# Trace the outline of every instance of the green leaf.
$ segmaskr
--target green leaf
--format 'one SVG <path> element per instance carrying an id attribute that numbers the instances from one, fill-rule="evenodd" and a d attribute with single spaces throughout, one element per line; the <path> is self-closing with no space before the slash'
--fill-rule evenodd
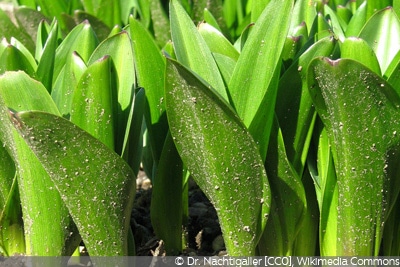
<path id="1" fill-rule="evenodd" d="M 168 134 L 165 143 L 161 156 L 160 161 L 155 178 L 153 183 L 151 205 L 150 209 L 152 225 L 157 236 L 165 242 L 165 247 L 167 255 L 178 255 L 182 248 L 182 213 L 183 173 L 183 165 L 170 134 Z"/>
<path id="2" fill-rule="evenodd" d="M 6 72 L 7 71 L 14 71 L 21 70 L 25 72 L 30 76 L 34 76 L 34 70 L 29 61 L 25 56 L 19 49 L 3 40 L 2 44 L 1 45 L 5 47 L 0 55 L 0 74 L 2 74 Z"/>
<path id="3" fill-rule="evenodd" d="M 97 37 L 100 41 L 104 40 L 108 37 L 110 36 L 111 29 L 114 29 L 109 27 L 102 21 L 100 17 L 97 17 L 86 12 L 81 10 L 76 10 L 73 15 L 73 18 L 69 18 L 73 20 L 74 22 L 74 26 L 78 24 L 82 23 L 88 20 L 90 24 Z M 64 14 L 63 18 L 67 21 L 68 21 L 68 16 Z"/>
<path id="4" fill-rule="evenodd" d="M 71 255 L 79 244 L 80 240 L 79 235 L 67 210 L 47 173 L 30 149 L 11 125 L 10 116 L 13 122 L 19 124 L 18 120 L 14 120 L 13 113 L 9 112 L 8 108 L 18 111 L 25 110 L 41 110 L 58 114 L 57 109 L 43 85 L 32 79 L 23 72 L 8 72 L 0 77 L 0 82 L 2 85 L 0 89 L 0 122 L 1 126 L 0 137 L 13 159 L 17 167 L 18 185 L 23 214 L 26 248 L 26 254 L 31 255 L 50 256 Z"/>
<path id="5" fill-rule="evenodd" d="M 56 20 L 51 26 L 47 39 L 43 47 L 39 63 L 38 62 L 37 74 L 38 78 L 49 92 L 53 91 L 52 90 L 53 72 L 54 68 L 55 56 L 55 52 L 58 45 L 58 25 Z"/>
<path id="6" fill-rule="evenodd" d="M 324 5 L 324 9 L 325 17 L 332 30 L 339 40 L 343 41 L 345 37 L 344 34 L 344 30 L 345 30 L 344 26 L 348 26 L 343 22 L 341 22 L 339 16 L 338 18 L 337 13 L 330 8 L 329 5 Z"/>
<path id="7" fill-rule="evenodd" d="M 216 92 L 201 81 L 191 72 L 175 61 L 167 60 L 166 94 L 165 94 L 168 118 L 171 134 L 183 162 L 201 188 L 216 208 L 228 253 L 233 256 L 254 255 L 256 245 L 264 228 L 269 209 L 270 197 L 269 187 L 262 160 L 259 155 L 257 146 L 244 125 L 227 103 Z"/>
<path id="8" fill-rule="evenodd" d="M 68 9 L 69 5 L 68 4 L 69 0 L 52 1 L 46 0 L 37 0 L 36 2 L 37 4 L 40 8 L 40 12 L 49 18 L 54 18 L 55 16 L 56 20 L 60 23 L 60 28 L 64 30 L 65 26 L 61 18 L 63 13 L 68 13 Z"/>
<path id="9" fill-rule="evenodd" d="M 271 1 L 272 0 L 261 0 L 257 1 L 252 1 L 251 10 L 251 21 L 254 22 L 259 18 L 263 11 L 266 7 Z"/>
<path id="10" fill-rule="evenodd" d="M 98 139 L 112 150 L 114 150 L 115 134 L 114 127 L 116 116 L 116 97 L 115 78 L 113 72 L 112 62 L 110 56 L 105 56 L 89 66 L 82 76 L 73 94 L 71 106 L 71 121 Z"/>
<path id="11" fill-rule="evenodd" d="M 134 97 L 133 101 L 129 115 L 126 130 L 124 137 L 122 150 L 121 157 L 127 162 L 134 172 L 135 176 L 138 174 L 140 165 L 142 161 L 143 140 L 142 127 L 143 117 L 145 106 L 145 92 L 143 88 L 139 88 Z"/>
<path id="12" fill-rule="evenodd" d="M 372 49 L 365 40 L 359 38 L 351 37 L 345 39 L 342 44 L 340 48 L 341 54 L 341 58 L 346 58 L 355 60 L 361 63 L 376 73 L 376 74 L 381 75 L 380 65 L 374 51 Z"/>
<path id="13" fill-rule="evenodd" d="M 322 122 L 318 119 L 316 122 L 314 140 L 314 146 L 311 145 L 308 161 L 308 169 L 310 170 L 310 174 L 314 182 L 316 197 L 320 213 L 319 220 L 320 251 L 321 255 L 330 256 L 337 254 L 337 242 L 332 242 L 337 239 L 337 228 L 338 222 L 337 217 L 338 195 L 337 178 L 331 150 L 331 145 L 326 130 L 323 126 Z"/>
<path id="14" fill-rule="evenodd" d="M 113 28 L 116 24 L 121 24 L 122 21 L 121 16 L 121 12 L 120 1 L 97 0 L 83 0 L 82 2 L 84 7 L 87 12 L 102 20 L 109 28 Z"/>
<path id="15" fill-rule="evenodd" d="M 229 84 L 229 91 L 232 102 L 238 114 L 250 131 L 253 137 L 258 144 L 262 158 L 265 158 L 268 145 L 269 132 L 271 127 L 274 115 L 275 101 L 277 90 L 277 82 L 279 78 L 278 72 L 281 53 L 289 27 L 290 17 L 293 1 L 272 1 L 263 12 L 253 28 L 235 67 L 235 69 Z M 262 118 L 262 122 L 254 120 Z"/>
<path id="16" fill-rule="evenodd" d="M 361 30 L 365 24 L 366 20 L 367 12 L 367 2 L 363 0 L 363 4 L 357 8 L 356 12 L 353 15 L 347 27 L 345 32 L 345 36 L 348 37 L 352 36 L 354 37 L 358 36 L 361 31 Z"/>
<path id="17" fill-rule="evenodd" d="M 332 147 L 333 158 L 337 175 L 337 237 L 326 241 L 336 245 L 336 255 L 378 255 L 383 231 L 382 226 L 395 199 L 400 189 L 400 173 L 397 167 L 400 159 L 400 141 L 398 135 L 400 128 L 400 98 L 387 82 L 367 68 L 355 61 L 344 59 L 334 61 L 324 58 L 318 58 L 311 62 L 309 69 L 308 81 L 311 95 L 315 106 L 327 130 Z"/>
<path id="18" fill-rule="evenodd" d="M 25 58 L 30 64 L 33 70 L 36 71 L 37 69 L 37 64 L 35 59 L 29 50 L 20 42 L 16 39 L 12 37 L 10 40 L 10 44 L 17 48 L 25 57 Z M 4 38 L 2 43 L 7 43 L 6 40 L 4 40 Z M 1 52 L 1 47 L 0 50 Z"/>
<path id="19" fill-rule="evenodd" d="M 12 256 L 18 254 L 25 254 L 26 252 L 24 230 L 23 216 L 20 201 L 16 176 L 10 176 L 15 178 L 10 180 L 12 183 L 9 189 L 9 193 L 6 200 L 4 207 L 2 207 L 0 218 L 0 251 L 1 254 L 7 256 Z M 11 163 L 12 168 L 15 170 L 13 163 Z"/>
<path id="20" fill-rule="evenodd" d="M 300 177 L 287 158 L 282 134 L 276 119 L 272 131 L 265 165 L 271 189 L 272 200 L 269 218 L 261 240 L 258 246 L 260 255 L 267 255 L 286 256 L 293 255 L 296 237 L 299 231 L 305 213 L 307 208 L 305 190 Z"/>
<path id="21" fill-rule="evenodd" d="M 134 59 L 138 80 L 138 85 L 145 88 L 148 108 L 146 108 L 145 115 L 146 122 L 149 133 L 150 143 L 154 159 L 157 163 L 161 155 L 161 152 L 168 129 L 167 119 L 165 113 L 164 93 L 165 69 L 165 58 L 152 37 L 142 24 L 132 18 L 130 19 L 130 28 L 132 39 L 132 43 L 134 54 Z"/>
<path id="22" fill-rule="evenodd" d="M 87 67 L 85 63 L 79 55 L 74 51 L 69 57 L 54 84 L 51 94 L 53 100 L 57 106 L 59 111 L 63 117 L 68 119 L 70 118 L 72 98 L 73 98 L 73 93 L 82 75 L 86 71 Z"/>
<path id="23" fill-rule="evenodd" d="M 14 125 L 46 170 L 79 229 L 80 234 L 91 256 L 104 256 L 127 255 L 128 247 L 127 241 L 128 237 L 130 218 L 135 191 L 135 177 L 128 165 L 116 154 L 99 141 L 67 120 L 58 116 L 43 112 L 21 112 L 13 115 L 13 121 Z"/>
<path id="24" fill-rule="evenodd" d="M 225 84 L 229 84 L 229 82 L 232 76 L 234 70 L 235 64 L 236 66 L 236 61 L 230 57 L 218 53 L 214 53 L 213 55 L 216 62 L 218 66 L 220 72 L 224 80 Z"/>
<path id="25" fill-rule="evenodd" d="M 88 66 L 105 55 L 111 56 L 113 64 L 112 70 L 116 72 L 115 77 L 117 78 L 116 83 L 118 87 L 113 89 L 118 93 L 113 100 L 113 104 L 117 110 L 115 128 L 116 126 L 116 136 L 124 136 L 126 131 L 130 109 L 134 96 L 135 74 L 134 59 L 132 51 L 132 44 L 127 32 L 123 31 L 122 32 L 106 39 L 96 48 L 89 60 Z M 116 141 L 116 152 L 120 154 L 123 146 L 123 139 L 118 138 Z"/>
<path id="26" fill-rule="evenodd" d="M 381 10 L 389 6 L 391 6 L 393 5 L 393 1 L 391 0 L 376 0 L 374 1 L 367 1 L 367 18 L 370 18 L 376 11 Z"/>
<path id="27" fill-rule="evenodd" d="M 295 2 L 291 23 L 291 30 L 288 32 L 293 32 L 294 29 L 299 25 L 304 22 L 305 22 L 307 28 L 310 30 L 317 14 L 316 7 L 316 3 L 311 3 L 307 0 L 300 0 Z"/>
<path id="28" fill-rule="evenodd" d="M 151 0 L 150 3 L 150 9 L 153 26 L 154 36 L 157 43 L 160 47 L 164 46 L 169 40 L 171 40 L 170 28 L 170 24 L 169 19 L 164 10 L 161 3 L 160 4 L 160 0 Z"/>
<path id="29" fill-rule="evenodd" d="M 56 51 L 56 59 L 54 69 L 53 77 L 53 81 L 56 79 L 61 71 L 70 55 L 74 52 L 80 55 L 84 62 L 87 62 L 98 44 L 98 41 L 92 28 L 87 21 L 82 23 L 77 26 L 67 35 L 63 41 L 58 47 Z"/>
<path id="30" fill-rule="evenodd" d="M 310 63 L 316 56 L 329 56 L 332 52 L 337 41 L 331 37 L 326 37 L 317 42 L 300 55 L 298 61 L 297 59 L 282 76 L 280 80 L 275 111 L 281 128 L 286 150 L 287 156 L 300 177 L 303 172 L 308 152 L 308 148 L 313 128 L 313 123 L 315 116 L 315 111 L 312 105 L 312 101 L 308 91 L 307 76 L 307 70 Z M 299 114 L 295 116 L 292 114 Z"/>
<path id="31" fill-rule="evenodd" d="M 2 160 L 0 163 L 0 182 L 1 180 L 0 187 L 0 211 L 2 211 L 3 210 L 8 198 L 8 195 L 10 191 L 13 181 L 15 174 L 15 165 L 0 139 L 0 157 Z"/>
<path id="32" fill-rule="evenodd" d="M 17 179 L 15 174 L 16 172 L 15 164 L 0 140 L 0 158 L 2 159 L 0 162 L 0 254 L 7 256 L 13 255 L 17 253 L 21 254 L 25 253 L 25 241 L 23 228 L 22 213 L 18 191 Z"/>
<path id="33" fill-rule="evenodd" d="M 392 8 L 388 7 L 374 14 L 367 22 L 360 33 L 359 37 L 365 40 L 372 48 L 374 50 L 380 64 L 382 74 L 385 73 L 390 63 L 400 49 L 400 37 L 398 33 L 400 32 L 400 21 Z"/>
<path id="34" fill-rule="evenodd" d="M 197 30 L 189 16 L 177 0 L 170 1 L 170 11 L 171 31 L 172 39 L 178 61 L 193 71 L 201 77 L 225 99 L 228 100 L 228 97 L 223 80 L 218 70 L 218 68 L 213 58 L 210 50 L 206 43 Z"/>
<path id="35" fill-rule="evenodd" d="M 205 22 L 203 22 L 198 25 L 198 30 L 199 32 L 210 49 L 212 53 L 217 53 L 228 56 L 236 61 L 239 57 L 239 53 L 234 47 L 225 37 L 222 33 L 215 28 L 213 27 L 209 24 Z"/>

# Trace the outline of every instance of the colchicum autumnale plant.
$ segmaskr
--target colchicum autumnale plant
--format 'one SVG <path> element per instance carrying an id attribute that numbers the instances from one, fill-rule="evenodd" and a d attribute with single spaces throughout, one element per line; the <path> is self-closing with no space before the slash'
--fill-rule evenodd
<path id="1" fill-rule="evenodd" d="M 9 10 L 0 10 L 1 29 L 0 58 L 0 253 L 7 257 L 15 254 L 71 256 L 83 239 L 90 256 L 135 255 L 134 231 L 129 222 L 135 194 L 135 180 L 141 164 L 153 183 L 151 217 L 155 235 L 164 241 L 167 255 L 178 255 L 186 246 L 182 230 L 187 220 L 188 178 L 193 178 L 215 207 L 228 254 L 234 256 L 267 255 L 334 255 L 400 256 L 399 194 L 400 188 L 400 38 L 399 1 L 311 1 L 307 0 L 233 1 L 100 1 L 21 1 Z"/>

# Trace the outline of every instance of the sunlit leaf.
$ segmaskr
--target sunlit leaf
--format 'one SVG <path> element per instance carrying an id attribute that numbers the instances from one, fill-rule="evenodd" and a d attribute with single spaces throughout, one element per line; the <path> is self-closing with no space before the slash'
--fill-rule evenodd
<path id="1" fill-rule="evenodd" d="M 343 59 L 335 61 L 320 57 L 312 62 L 309 69 L 308 82 L 310 86 L 310 94 L 317 110 L 327 130 L 331 144 L 337 179 L 338 194 L 337 205 L 337 238 L 325 242 L 336 243 L 336 255 L 378 255 L 383 230 L 382 226 L 388 215 L 388 211 L 393 204 L 400 188 L 400 174 L 398 168 L 398 163 L 400 159 L 400 140 L 398 136 L 400 129 L 400 98 L 387 82 L 361 64 L 351 60 Z"/>
<path id="2" fill-rule="evenodd" d="M 67 120 L 58 116 L 43 112 L 22 112 L 13 115 L 14 126 L 18 130 L 41 163 L 49 175 L 75 222 L 91 256 L 111 256 L 128 254 L 128 234 L 130 226 L 130 215 L 132 208 L 135 191 L 135 178 L 132 171 L 126 163 L 116 154 L 99 141 Z"/>
<path id="3" fill-rule="evenodd" d="M 230 255 L 235 256 L 254 255 L 256 245 L 264 227 L 269 210 L 270 196 L 269 187 L 262 160 L 258 152 L 257 146 L 244 125 L 235 113 L 219 95 L 202 82 L 192 73 L 178 63 L 168 59 L 167 63 L 166 82 L 166 105 L 171 134 L 181 157 L 193 177 L 216 208 L 223 233 L 226 247 Z"/>

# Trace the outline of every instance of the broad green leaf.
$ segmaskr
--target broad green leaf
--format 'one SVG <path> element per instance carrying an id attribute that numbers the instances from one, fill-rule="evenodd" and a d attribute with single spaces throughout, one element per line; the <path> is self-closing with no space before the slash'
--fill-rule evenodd
<path id="1" fill-rule="evenodd" d="M 344 40 L 340 48 L 341 58 L 352 59 L 359 62 L 369 68 L 377 74 L 381 75 L 380 65 L 374 51 L 372 49 L 365 40 L 358 38 L 353 37 L 349 37 Z"/>
<path id="2" fill-rule="evenodd" d="M 118 108 L 115 120 L 116 134 L 118 136 L 124 136 L 126 131 L 130 109 L 134 96 L 135 74 L 134 59 L 132 51 L 132 44 L 127 32 L 124 31 L 116 35 L 109 37 L 100 44 L 93 53 L 89 60 L 88 66 L 105 55 L 111 56 L 113 64 L 113 69 L 116 73 L 116 84 L 118 87 L 114 89 L 117 94 L 117 98 L 114 98 L 114 105 L 119 105 L 114 108 Z M 123 146 L 123 139 L 118 138 L 116 141 L 116 152 L 120 154 Z"/>
<path id="3" fill-rule="evenodd" d="M 312 101 L 308 91 L 307 78 L 307 70 L 310 63 L 316 56 L 329 56 L 332 52 L 337 41 L 331 37 L 326 37 L 315 43 L 300 56 L 289 68 L 282 76 L 279 82 L 279 87 L 277 97 L 275 110 L 281 129 L 285 145 L 285 149 L 289 160 L 300 176 L 303 172 L 308 152 L 308 148 L 312 132 L 312 127 L 315 115 L 315 111 L 312 105 Z"/>
<path id="4" fill-rule="evenodd" d="M 272 123 L 274 115 L 275 101 L 277 90 L 278 75 L 280 58 L 286 35 L 288 31 L 293 1 L 272 1 L 263 12 L 255 24 L 242 51 L 229 84 L 229 91 L 232 103 L 241 119 L 248 128 L 252 125 L 251 133 L 253 137 L 258 144 L 262 158 L 265 159 L 268 143 L 269 133 Z M 262 123 L 255 120 L 257 116 L 262 119 Z"/>
<path id="5" fill-rule="evenodd" d="M 199 32 L 210 49 L 211 53 L 217 53 L 228 56 L 235 60 L 236 62 L 239 57 L 239 53 L 229 41 L 223 35 L 223 34 L 209 24 L 205 22 L 203 22 L 198 25 L 198 30 Z"/>
<path id="6" fill-rule="evenodd" d="M 14 46 L 10 44 L 7 44 L 3 38 L 3 41 L 1 45 L 4 45 L 5 47 L 0 55 L 0 74 L 2 74 L 6 72 L 7 71 L 14 71 L 21 70 L 31 76 L 34 76 L 34 70 L 29 61 L 25 56 L 19 49 Z"/>
<path id="7" fill-rule="evenodd" d="M 226 100 L 228 100 L 228 96 L 221 76 L 218 70 L 218 68 L 213 58 L 210 50 L 206 43 L 199 33 L 188 14 L 186 12 L 181 5 L 178 0 L 172 0 L 170 3 L 170 11 L 171 31 L 172 39 L 178 61 L 196 73 L 208 83 Z"/>
<path id="8" fill-rule="evenodd" d="M 12 115 L 14 125 L 46 170 L 74 220 L 81 236 L 91 256 L 123 256 L 128 254 L 128 234 L 130 226 L 130 214 L 132 209 L 135 190 L 135 177 L 128 165 L 116 154 L 99 141 L 67 120 L 58 116 L 43 112 L 21 112 Z"/>
<path id="9" fill-rule="evenodd" d="M 390 63 L 393 59 L 400 49 L 400 21 L 392 8 L 388 7 L 374 14 L 367 22 L 361 31 L 359 37 L 365 40 L 372 48 L 374 50 L 380 64 L 382 74 L 385 73 Z"/>
<path id="10" fill-rule="evenodd" d="M 381 10 L 389 6 L 391 6 L 393 5 L 393 1 L 391 0 L 376 0 L 374 1 L 366 1 L 367 3 L 367 18 L 370 18 L 373 14 L 379 10 Z"/>
<path id="11" fill-rule="evenodd" d="M 269 3 L 272 0 L 260 0 L 258 1 L 252 1 L 251 10 L 251 21 L 254 22 L 259 18 L 263 11 Z"/>
<path id="12" fill-rule="evenodd" d="M 169 60 L 167 62 L 165 97 L 169 124 L 172 137 L 184 164 L 198 184 L 216 208 L 224 237 L 226 247 L 229 255 L 236 256 L 254 255 L 256 245 L 264 228 L 269 211 L 270 193 L 266 173 L 257 146 L 244 125 L 227 103 L 216 92 L 201 81 L 191 72 L 175 61 Z"/>
<path id="13" fill-rule="evenodd" d="M 27 110 L 41 110 L 58 114 L 57 109 L 43 85 L 32 79 L 22 72 L 8 72 L 0 77 L 0 82 L 2 85 L 0 89 L 0 122 L 2 131 L 0 131 L 0 138 L 12 157 L 17 167 L 18 186 L 23 214 L 26 248 L 26 254 L 31 255 L 50 256 L 71 255 L 78 245 L 80 241 L 79 235 L 75 227 L 66 207 L 61 200 L 60 195 L 55 189 L 54 184 L 50 179 L 48 174 L 29 148 L 12 126 L 9 117 L 13 118 L 8 108 L 18 111 Z M 18 121 L 11 120 L 18 124 Z"/>
<path id="14" fill-rule="evenodd" d="M 51 94 L 53 100 L 57 106 L 59 111 L 62 116 L 68 119 L 70 118 L 72 98 L 73 98 L 73 93 L 82 75 L 86 71 L 87 67 L 85 63 L 79 55 L 74 51 L 69 57 L 54 84 Z"/>
<path id="15" fill-rule="evenodd" d="M 150 145 L 153 152 L 153 156 L 156 162 L 158 162 L 168 129 L 167 119 L 165 113 L 164 93 L 165 69 L 165 58 L 152 37 L 140 23 L 132 18 L 130 21 L 130 27 L 135 64 L 137 72 L 138 85 L 144 88 L 146 93 L 147 105 L 145 117 L 147 126 L 149 133 Z"/>
<path id="16" fill-rule="evenodd" d="M 70 55 L 74 52 L 78 53 L 86 63 L 89 59 L 89 58 L 98 44 L 98 41 L 90 24 L 87 21 L 82 23 L 77 26 L 67 35 L 63 41 L 58 47 L 56 51 L 56 59 L 54 69 L 53 77 L 53 81 L 55 81 L 65 64 Z"/>
<path id="17" fill-rule="evenodd" d="M 337 237 L 326 242 L 336 244 L 336 255 L 378 255 L 383 231 L 382 226 L 395 199 L 400 189 L 400 173 L 398 169 L 398 163 L 400 159 L 400 141 L 398 135 L 400 128 L 400 98 L 387 82 L 367 68 L 355 61 L 344 59 L 334 61 L 324 58 L 318 58 L 311 62 L 309 69 L 308 80 L 310 93 L 317 111 L 326 127 L 332 147 L 333 158 L 337 175 L 338 198 L 337 205 Z"/>
<path id="18" fill-rule="evenodd" d="M 150 209 L 152 225 L 157 236 L 165 242 L 165 247 L 167 255 L 178 255 L 182 249 L 182 212 L 183 174 L 183 164 L 170 134 L 168 134 L 164 145 L 159 164 L 153 184 L 152 193 L 151 205 Z"/>
<path id="19" fill-rule="evenodd" d="M 265 166 L 271 190 L 271 207 L 268 221 L 261 240 L 258 246 L 260 255 L 290 256 L 293 255 L 295 241 L 301 225 L 307 207 L 304 187 L 302 183 L 301 178 L 291 164 L 286 155 L 284 140 L 276 119 L 271 134 Z"/>
<path id="20" fill-rule="evenodd" d="M 33 56 L 27 48 L 20 42 L 16 39 L 12 37 L 10 41 L 10 44 L 17 48 L 24 56 L 25 58 L 30 64 L 33 70 L 36 71 L 37 69 L 37 64 L 34 57 Z M 3 42 L 7 44 L 6 40 L 3 39 Z M 1 52 L 1 47 L 0 49 L 0 54 Z"/>
<path id="21" fill-rule="evenodd" d="M 71 106 L 71 121 L 78 126 L 97 138 L 109 148 L 114 151 L 115 143 L 115 131 L 114 127 L 116 118 L 116 90 L 114 70 L 110 56 L 105 56 L 88 67 L 86 71 L 82 75 L 73 94 Z"/>
<path id="22" fill-rule="evenodd" d="M 350 9 L 344 6 L 338 6 L 336 10 L 338 18 L 341 23 L 342 27 L 343 27 L 344 31 L 346 31 L 348 23 L 349 23 L 351 19 L 353 14 Z M 342 24 L 343 22 L 344 24 Z M 345 28 L 344 26 L 345 25 Z"/>
<path id="23" fill-rule="evenodd" d="M 367 2 L 363 0 L 363 4 L 357 8 L 356 12 L 353 15 L 346 29 L 345 34 L 346 37 L 350 37 L 352 36 L 354 37 L 358 36 L 361 31 L 362 27 L 365 25 L 367 13 Z"/>

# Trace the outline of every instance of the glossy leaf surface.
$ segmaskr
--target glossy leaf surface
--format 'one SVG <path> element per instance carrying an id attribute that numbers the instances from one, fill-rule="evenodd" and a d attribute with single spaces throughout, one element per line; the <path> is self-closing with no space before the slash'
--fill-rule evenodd
<path id="1" fill-rule="evenodd" d="M 71 109 L 71 121 L 100 140 L 111 149 L 114 150 L 115 144 L 114 128 L 116 113 L 116 100 L 115 80 L 113 76 L 113 68 L 111 59 L 109 56 L 105 56 L 87 68 L 87 69 L 82 75 L 73 94 Z"/>
<path id="2" fill-rule="evenodd" d="M 262 160 L 258 153 L 257 146 L 244 125 L 234 112 L 222 98 L 217 93 L 202 82 L 192 73 L 175 61 L 168 60 L 166 76 L 166 100 L 167 112 L 171 133 L 181 158 L 196 181 L 216 208 L 228 253 L 233 256 L 254 255 L 256 246 L 269 211 L 270 195 L 268 183 Z"/>
<path id="3" fill-rule="evenodd" d="M 345 59 L 334 61 L 324 58 L 317 58 L 311 64 L 309 70 L 308 81 L 310 88 L 310 93 L 317 110 L 327 130 L 331 143 L 337 178 L 338 195 L 337 204 L 337 238 L 326 242 L 336 242 L 336 255 L 378 255 L 382 233 L 382 226 L 388 215 L 388 211 L 393 203 L 400 189 L 398 164 L 400 157 L 400 98 L 387 82 L 362 65 L 354 61 Z"/>
<path id="4" fill-rule="evenodd" d="M 281 54 L 289 27 L 290 17 L 293 1 L 271 1 L 255 23 L 243 49 L 236 65 L 229 84 L 229 91 L 232 102 L 238 114 L 246 126 L 250 128 L 250 132 L 260 147 L 262 158 L 265 158 L 266 152 L 268 145 L 269 131 L 273 121 L 278 78 L 277 71 L 279 70 Z M 255 120 L 262 118 L 262 122 Z"/>
<path id="5" fill-rule="evenodd" d="M 132 43 L 134 54 L 134 60 L 137 71 L 138 85 L 145 89 L 148 108 L 145 115 L 154 159 L 157 163 L 159 160 L 166 135 L 168 130 L 168 126 L 165 111 L 164 91 L 165 71 L 165 57 L 164 57 L 149 33 L 138 21 L 131 19 L 130 22 L 130 30 L 132 38 Z"/>
<path id="6" fill-rule="evenodd" d="M 400 49 L 400 21 L 392 8 L 388 7 L 374 14 L 367 22 L 360 33 L 359 37 L 365 40 L 374 50 L 380 64 L 382 73 L 385 73 L 390 63 L 394 57 Z"/>
<path id="7" fill-rule="evenodd" d="M 127 255 L 128 251 L 127 240 L 130 217 L 135 189 L 135 178 L 132 171 L 126 163 L 116 154 L 99 141 L 64 118 L 43 112 L 23 112 L 14 114 L 12 120 L 15 126 L 46 170 L 61 196 L 76 224 L 91 256 L 104 256 Z"/>
<path id="8" fill-rule="evenodd" d="M 2 86 L 0 89 L 0 121 L 1 125 L 0 138 L 17 165 L 18 187 L 23 214 L 26 249 L 27 255 L 47 255 L 52 256 L 71 255 L 80 241 L 79 236 L 73 224 L 66 207 L 62 202 L 59 193 L 55 190 L 54 185 L 51 181 L 48 174 L 27 145 L 13 128 L 9 119 L 10 115 L 8 108 L 15 111 L 30 110 L 40 110 L 59 114 L 48 93 L 42 84 L 32 79 L 22 72 L 8 72 L 0 77 L 0 82 Z"/>
<path id="9" fill-rule="evenodd" d="M 189 16 L 177 0 L 173 0 L 170 4 L 171 33 L 176 55 L 179 62 L 193 71 L 201 77 L 215 89 L 224 99 L 228 100 L 228 98 L 225 87 L 217 66 L 212 56 L 211 51 L 204 40 L 199 33 Z"/>

